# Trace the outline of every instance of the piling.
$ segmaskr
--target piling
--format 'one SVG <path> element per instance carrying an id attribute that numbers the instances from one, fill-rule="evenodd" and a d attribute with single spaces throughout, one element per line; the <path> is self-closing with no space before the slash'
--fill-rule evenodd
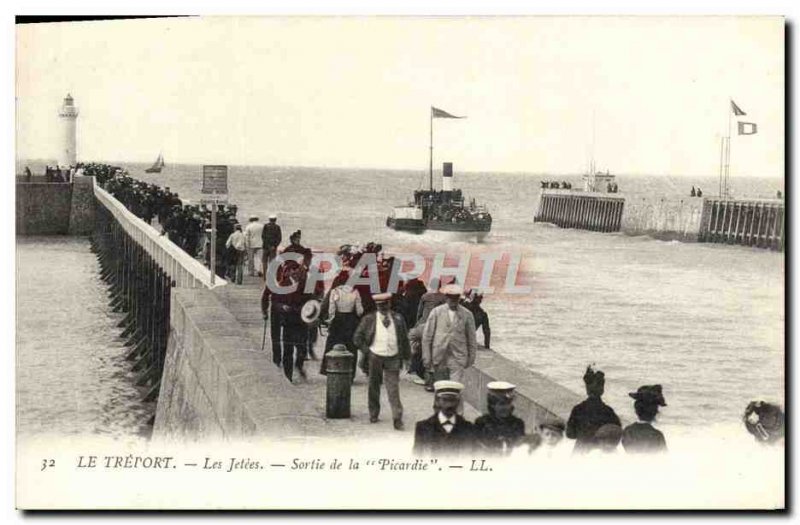
<path id="1" fill-rule="evenodd" d="M 784 251 L 785 239 L 784 224 L 785 206 L 783 201 L 777 200 L 739 200 L 710 198 L 706 200 L 703 210 L 704 218 L 699 238 L 700 242 L 721 243 L 754 247 L 779 251 Z"/>
<path id="2" fill-rule="evenodd" d="M 98 205 L 95 212 L 95 230 L 91 238 L 92 251 L 96 254 L 100 268 L 100 276 L 109 288 L 109 304 L 113 310 L 127 314 L 118 325 L 121 337 L 129 348 L 126 359 L 132 363 L 131 368 L 136 374 L 135 384 L 143 388 L 143 400 L 152 402 L 157 396 L 167 348 L 171 288 L 176 285 L 166 272 L 141 245 L 136 242 L 104 206 Z"/>
<path id="3" fill-rule="evenodd" d="M 619 232 L 624 201 L 621 197 L 600 193 L 580 192 L 569 190 L 543 189 L 540 195 L 539 205 L 534 218 L 534 222 L 548 222 L 563 228 L 572 228 L 603 232 Z"/>

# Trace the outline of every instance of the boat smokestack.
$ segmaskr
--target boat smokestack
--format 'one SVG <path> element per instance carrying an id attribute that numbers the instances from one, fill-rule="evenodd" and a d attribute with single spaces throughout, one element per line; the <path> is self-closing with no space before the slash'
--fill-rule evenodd
<path id="1" fill-rule="evenodd" d="M 452 162 L 444 162 L 442 172 L 442 187 L 443 191 L 453 191 L 453 166 Z"/>

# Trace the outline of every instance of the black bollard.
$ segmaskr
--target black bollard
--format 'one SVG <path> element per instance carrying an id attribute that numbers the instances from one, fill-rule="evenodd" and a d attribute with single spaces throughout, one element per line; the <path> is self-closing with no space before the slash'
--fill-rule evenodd
<path id="1" fill-rule="evenodd" d="M 326 417 L 332 419 L 350 418 L 351 412 L 351 381 L 353 365 L 353 356 L 344 345 L 336 345 L 326 356 L 327 389 L 326 410 Z"/>

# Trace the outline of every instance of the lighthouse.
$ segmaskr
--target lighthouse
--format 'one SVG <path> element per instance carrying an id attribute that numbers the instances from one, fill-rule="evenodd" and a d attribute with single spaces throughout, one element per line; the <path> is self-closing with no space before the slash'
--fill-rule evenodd
<path id="1" fill-rule="evenodd" d="M 78 115 L 78 110 L 71 95 L 68 93 L 59 111 L 59 115 L 61 122 L 61 142 L 59 152 L 57 157 L 58 165 L 62 167 L 74 166 L 76 163 L 76 123 Z"/>

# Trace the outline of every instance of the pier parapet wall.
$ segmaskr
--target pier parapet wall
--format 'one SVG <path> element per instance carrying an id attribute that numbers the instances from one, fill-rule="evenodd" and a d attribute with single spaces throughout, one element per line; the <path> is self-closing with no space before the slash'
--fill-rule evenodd
<path id="1" fill-rule="evenodd" d="M 171 324 L 167 356 L 153 433 L 154 438 L 160 440 L 174 440 L 216 438 L 226 439 L 253 436 L 277 436 L 289 439 L 299 437 L 314 438 L 326 435 L 327 421 L 316 407 L 318 400 L 298 395 L 297 387 L 291 384 L 266 354 L 253 346 L 239 323 L 212 291 L 200 289 L 174 290 L 171 308 Z"/>
<path id="2" fill-rule="evenodd" d="M 621 231 L 630 235 L 646 235 L 659 239 L 666 240 L 697 241 L 701 231 L 703 208 L 703 198 L 676 198 L 649 196 L 625 197 L 624 210 L 621 226 Z"/>
<path id="3" fill-rule="evenodd" d="M 73 183 L 61 183 L 47 182 L 44 177 L 32 177 L 28 180 L 22 177 L 17 177 L 16 186 L 16 235 L 89 235 L 94 227 L 94 198 L 93 191 L 94 177 L 74 177 Z"/>

